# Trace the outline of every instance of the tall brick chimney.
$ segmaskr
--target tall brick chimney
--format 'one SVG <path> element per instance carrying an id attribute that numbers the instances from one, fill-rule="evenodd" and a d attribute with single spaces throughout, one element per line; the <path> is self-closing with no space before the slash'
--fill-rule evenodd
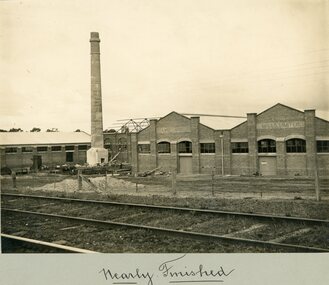
<path id="1" fill-rule="evenodd" d="M 91 148 L 87 152 L 87 163 L 92 166 L 95 165 L 108 162 L 108 151 L 104 148 L 103 133 L 102 108 L 101 81 L 100 54 L 100 41 L 98 32 L 91 32 L 90 45 L 91 43 Z"/>

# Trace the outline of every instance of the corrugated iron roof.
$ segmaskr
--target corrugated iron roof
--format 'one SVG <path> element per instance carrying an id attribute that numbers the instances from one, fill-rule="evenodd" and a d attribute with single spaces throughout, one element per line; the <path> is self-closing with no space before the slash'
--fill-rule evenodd
<path id="1" fill-rule="evenodd" d="M 86 143 L 90 143 L 91 139 L 90 135 L 84 132 L 0 132 L 0 145 L 4 146 L 25 145 L 40 145 L 63 144 L 69 144 Z"/>

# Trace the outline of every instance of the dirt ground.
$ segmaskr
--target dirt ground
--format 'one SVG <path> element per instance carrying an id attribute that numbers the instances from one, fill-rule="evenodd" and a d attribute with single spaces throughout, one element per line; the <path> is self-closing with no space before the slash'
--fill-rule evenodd
<path id="1" fill-rule="evenodd" d="M 210 175 L 177 176 L 175 191 L 172 187 L 172 177 L 164 175 L 144 177 L 138 177 L 106 176 L 102 175 L 86 176 L 79 191 L 77 176 L 40 173 L 38 174 L 18 176 L 16 180 L 17 189 L 13 189 L 13 183 L 10 176 L 1 176 L 1 186 L 2 192 L 13 191 L 46 195 L 65 196 L 104 200 L 111 200 L 127 202 L 202 208 L 259 213 L 329 219 L 329 179 L 320 179 L 321 193 L 321 202 L 316 202 L 314 180 L 306 177 L 294 177 L 290 178 L 284 177 L 249 177 L 229 176 L 225 177 L 215 176 L 213 181 Z"/>
<path id="2" fill-rule="evenodd" d="M 321 202 L 315 200 L 314 181 L 306 177 L 282 178 L 246 177 L 222 177 L 216 176 L 213 181 L 210 176 L 205 175 L 189 176 L 177 176 L 175 191 L 172 187 L 172 176 L 138 177 L 104 176 L 85 176 L 80 187 L 76 176 L 41 173 L 31 175 L 17 176 L 15 189 L 10 176 L 1 177 L 1 192 L 21 193 L 51 196 L 101 200 L 183 207 L 281 215 L 313 218 L 329 220 L 329 180 L 321 179 Z M 53 242 L 59 240 L 73 246 L 104 252 L 178 252 L 182 250 L 189 252 L 270 252 L 260 248 L 195 241 L 186 242 L 184 239 L 163 237 L 140 230 L 133 232 L 121 229 L 105 229 L 101 230 L 88 226 L 65 224 L 60 223 L 60 228 L 51 220 L 42 221 L 37 218 L 33 218 L 34 222 L 29 218 L 21 218 L 17 219 L 17 215 L 3 213 L 3 230 L 12 234 L 17 234 Z M 126 215 L 122 215 L 122 210 L 103 208 L 98 206 L 88 210 L 64 204 L 60 206 L 60 211 L 72 211 L 77 215 L 96 215 L 95 218 L 113 219 L 123 222 L 136 223 L 136 219 L 151 226 L 163 226 L 196 231 L 211 231 L 211 233 L 230 235 L 234 232 L 237 236 L 265 240 L 279 238 L 298 244 L 316 246 L 326 248 L 328 244 L 328 228 L 312 228 L 301 225 L 291 225 L 285 226 L 280 224 L 270 227 L 264 224 L 255 224 L 251 221 L 230 218 L 224 219 L 211 219 L 207 217 L 191 217 L 183 214 L 173 217 L 163 216 L 162 212 L 153 214 L 129 212 L 129 209 L 124 209 Z M 45 209 L 39 202 L 35 205 L 30 205 L 34 211 L 39 207 L 44 211 L 57 212 L 56 205 L 49 205 Z M 16 199 L 5 197 L 2 202 L 17 203 Z"/>

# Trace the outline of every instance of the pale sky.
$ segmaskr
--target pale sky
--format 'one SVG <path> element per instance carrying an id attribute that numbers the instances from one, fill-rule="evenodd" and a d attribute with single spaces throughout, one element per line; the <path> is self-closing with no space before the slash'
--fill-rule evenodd
<path id="1" fill-rule="evenodd" d="M 102 1 L 46 0 L 0 1 L 0 111 L 1 115 L 0 128 L 7 129 L 14 127 L 28 131 L 34 127 L 39 127 L 44 131 L 48 128 L 57 128 L 61 131 L 73 131 L 78 128 L 90 133 L 90 31 L 99 32 L 101 40 L 101 51 L 103 114 L 104 129 L 112 126 L 118 119 L 163 116 L 172 111 L 187 113 L 200 113 L 244 116 L 249 112 L 260 112 L 279 102 L 300 110 L 315 109 L 318 117 L 329 120 L 328 72 L 329 63 L 328 22 L 328 1 L 306 0 L 235 0 L 106 0 Z M 200 119 L 203 123 L 215 128 L 231 128 L 242 120 L 216 119 Z"/>

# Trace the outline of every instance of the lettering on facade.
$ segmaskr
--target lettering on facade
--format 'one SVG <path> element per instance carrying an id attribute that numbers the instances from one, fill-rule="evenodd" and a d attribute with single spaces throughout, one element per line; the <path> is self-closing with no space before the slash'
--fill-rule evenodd
<path id="1" fill-rule="evenodd" d="M 257 129 L 284 129 L 299 128 L 303 128 L 305 124 L 304 123 L 303 121 L 291 121 L 289 122 L 277 122 L 261 123 L 257 124 Z"/>
<path id="2" fill-rule="evenodd" d="M 177 133 L 188 132 L 190 131 L 189 128 L 185 127 L 160 127 L 162 128 L 157 128 L 157 133 L 160 134 Z"/>

